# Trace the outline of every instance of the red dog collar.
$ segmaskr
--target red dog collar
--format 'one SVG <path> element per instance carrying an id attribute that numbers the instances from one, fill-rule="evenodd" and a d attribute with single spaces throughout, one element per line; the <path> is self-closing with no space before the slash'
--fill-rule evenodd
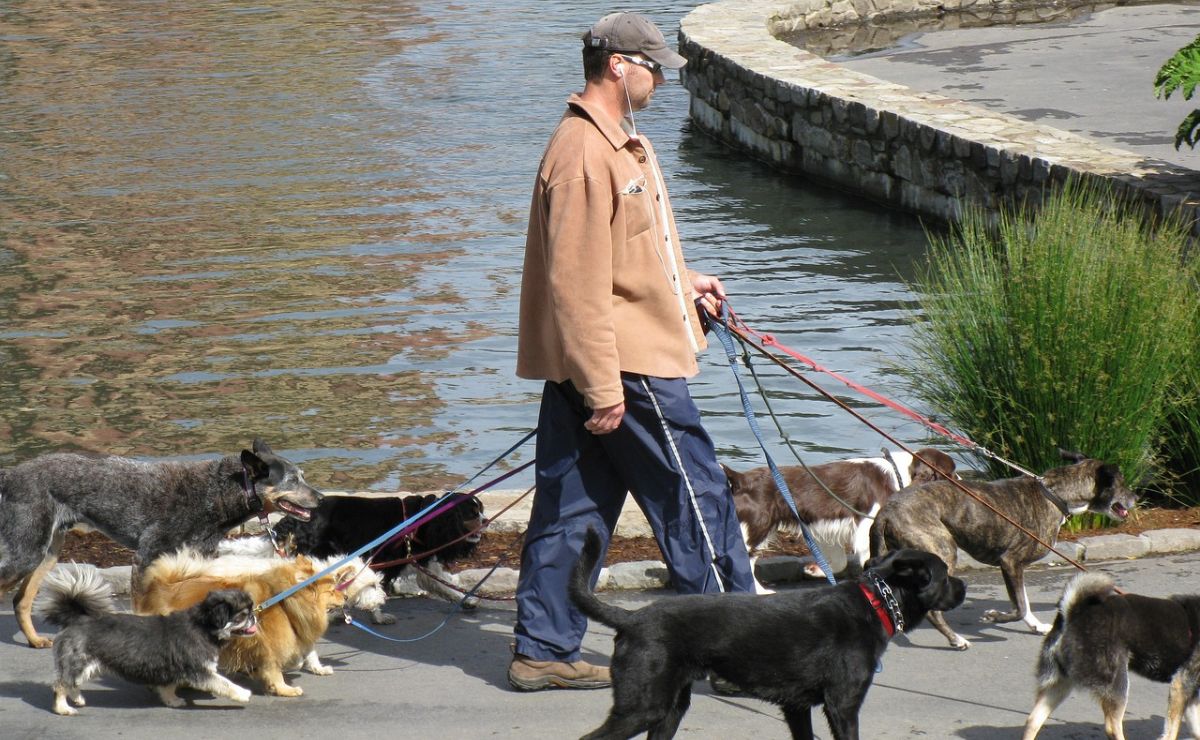
<path id="1" fill-rule="evenodd" d="M 886 607 L 871 588 L 864 584 L 860 583 L 859 585 L 862 592 L 875 611 L 889 639 L 895 632 L 893 624 Z"/>

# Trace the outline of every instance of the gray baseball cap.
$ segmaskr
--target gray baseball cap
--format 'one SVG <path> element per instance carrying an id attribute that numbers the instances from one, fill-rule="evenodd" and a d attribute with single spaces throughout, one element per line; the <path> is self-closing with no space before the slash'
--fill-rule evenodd
<path id="1" fill-rule="evenodd" d="M 682 68 L 688 60 L 668 47 L 663 35 L 653 22 L 640 14 L 629 12 L 618 12 L 603 16 L 583 37 L 584 45 L 614 52 L 623 52 L 629 54 L 640 53 L 666 68 L 675 69 Z"/>

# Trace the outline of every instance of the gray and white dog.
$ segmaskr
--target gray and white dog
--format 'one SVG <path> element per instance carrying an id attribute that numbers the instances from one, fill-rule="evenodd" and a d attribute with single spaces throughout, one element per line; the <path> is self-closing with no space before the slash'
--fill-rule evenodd
<path id="1" fill-rule="evenodd" d="M 1000 566 L 1013 611 L 988 610 L 983 616 L 985 622 L 1006 623 L 1022 620 L 1036 633 L 1045 634 L 1051 628 L 1031 613 L 1023 579 L 1025 568 L 1049 552 L 1043 546 L 948 481 L 939 480 L 900 491 L 885 504 L 876 517 L 870 533 L 870 547 L 872 558 L 899 548 L 919 549 L 938 555 L 953 573 L 959 547 L 981 563 Z M 1136 496 L 1126 485 L 1118 466 L 1061 450 L 1062 457 L 1074 463 L 1046 471 L 1043 484 L 1030 475 L 987 482 L 960 481 L 963 485 L 1044 541 L 1053 546 L 1066 516 L 1090 511 L 1123 520 L 1136 503 Z M 950 628 L 942 614 L 933 610 L 928 619 L 957 650 L 969 649 L 971 643 Z"/>
<path id="2" fill-rule="evenodd" d="M 217 673 L 220 644 L 231 638 L 256 634 L 257 628 L 253 601 L 247 592 L 238 589 L 212 590 L 201 604 L 163 616 L 143 616 L 113 611 L 111 587 L 93 566 L 57 570 L 47 578 L 47 595 L 40 609 L 49 622 L 64 627 L 55 643 L 54 713 L 71 716 L 78 712 L 67 703 L 84 706 L 81 685 L 100 673 L 112 673 L 126 680 L 155 688 L 164 704 L 176 708 L 186 703 L 174 693 L 179 686 L 191 687 L 245 703 L 250 699 L 250 692 Z"/>
<path id="3" fill-rule="evenodd" d="M 75 527 L 97 530 L 134 552 L 135 589 L 138 571 L 156 557 L 186 544 L 204 555 L 215 555 L 218 542 L 228 531 L 260 512 L 278 511 L 305 520 L 320 502 L 321 493 L 307 484 L 299 467 L 274 453 L 264 441 L 255 438 L 252 451 L 205 461 L 141 461 L 123 457 L 59 453 L 44 455 L 0 472 L 0 594 L 15 587 L 14 608 L 21 629 L 31 647 L 48 648 L 53 641 L 36 633 L 32 623 L 32 605 L 43 577 L 53 568 L 68 531 Z"/>

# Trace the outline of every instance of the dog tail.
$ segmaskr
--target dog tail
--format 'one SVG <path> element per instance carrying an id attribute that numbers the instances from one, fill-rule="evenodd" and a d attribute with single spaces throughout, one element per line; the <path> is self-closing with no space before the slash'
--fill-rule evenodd
<path id="1" fill-rule="evenodd" d="M 249 537 L 227 538 L 221 540 L 218 544 L 218 556 L 224 556 L 230 555 L 251 557 L 271 558 L 276 556 L 274 545 L 267 535 Z"/>
<path id="2" fill-rule="evenodd" d="M 1111 577 L 1102 573 L 1086 572 L 1074 577 L 1064 589 L 1052 627 L 1044 639 L 1038 659 L 1036 671 L 1039 686 L 1045 688 L 1059 683 L 1064 680 L 1066 667 L 1060 654 L 1063 638 L 1067 631 L 1072 616 L 1079 607 L 1105 600 L 1115 594 L 1115 584 Z"/>
<path id="3" fill-rule="evenodd" d="M 587 617 L 620 631 L 627 622 L 630 612 L 621 608 L 609 605 L 597 598 L 590 588 L 590 577 L 600 557 L 601 541 L 599 534 L 589 527 L 581 555 L 574 567 L 568 588 L 569 596 L 577 608 Z"/>
<path id="4" fill-rule="evenodd" d="M 60 627 L 66 627 L 83 619 L 115 611 L 112 604 L 113 592 L 111 585 L 96 567 L 72 564 L 54 570 L 45 578 L 40 613 L 50 623 Z"/>
<path id="5" fill-rule="evenodd" d="M 1065 621 L 1069 621 L 1071 614 L 1078 606 L 1103 600 L 1115 593 L 1115 584 L 1112 578 L 1106 574 L 1095 572 L 1085 572 L 1074 577 L 1065 588 L 1059 604 L 1059 613 Z"/>

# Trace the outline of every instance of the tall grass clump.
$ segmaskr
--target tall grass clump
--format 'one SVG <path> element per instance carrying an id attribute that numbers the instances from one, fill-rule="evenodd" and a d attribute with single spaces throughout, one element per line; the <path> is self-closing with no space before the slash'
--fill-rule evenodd
<path id="1" fill-rule="evenodd" d="M 1190 506 L 1200 505 L 1200 315 L 1197 315 L 1194 327 L 1193 351 L 1185 355 L 1181 374 L 1175 385 L 1168 409 L 1167 427 L 1163 439 L 1162 451 L 1163 463 L 1169 476 L 1163 487 L 1164 493 L 1179 503 Z M 1200 296 L 1200 260 L 1193 260 L 1189 266 L 1191 282 Z"/>
<path id="2" fill-rule="evenodd" d="M 1118 464 L 1131 485 L 1144 485 L 1155 476 L 1163 436 L 1185 360 L 1194 349 L 1197 311 L 1193 285 L 1182 265 L 1187 230 L 1175 221 L 1153 224 L 1100 188 L 1072 183 L 1048 197 L 1038 210 L 1016 209 L 991 217 L 979 210 L 970 211 L 949 237 L 930 236 L 931 248 L 914 284 L 921 312 L 915 323 L 910 363 L 902 369 L 917 396 L 982 446 L 1037 473 L 1061 463 L 1057 450 L 1063 447 Z M 990 461 L 990 475 L 1005 477 L 1017 474 Z"/>

